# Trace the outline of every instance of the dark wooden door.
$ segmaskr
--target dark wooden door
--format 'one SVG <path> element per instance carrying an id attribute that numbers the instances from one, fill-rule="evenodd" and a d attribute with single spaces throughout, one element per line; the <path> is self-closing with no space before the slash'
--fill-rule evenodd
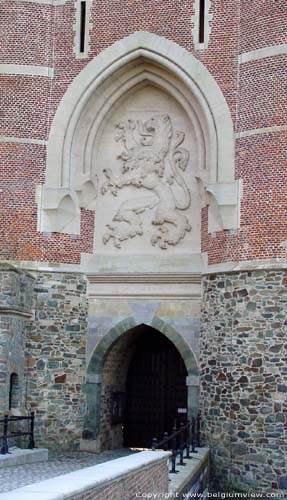
<path id="1" fill-rule="evenodd" d="M 166 337 L 155 330 L 147 327 L 147 331 L 143 333 L 137 342 L 136 349 L 128 370 L 126 394 L 124 429 L 124 446 L 145 447 L 149 448 L 153 437 L 161 438 L 164 432 L 170 433 L 176 420 L 182 420 L 182 414 L 178 413 L 178 408 L 187 408 L 187 395 L 186 380 L 187 372 L 180 354 L 174 346 Z"/>

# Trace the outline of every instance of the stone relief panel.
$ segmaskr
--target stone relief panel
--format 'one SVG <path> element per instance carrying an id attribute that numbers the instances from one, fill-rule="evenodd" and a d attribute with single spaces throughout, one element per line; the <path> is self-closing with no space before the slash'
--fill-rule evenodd
<path id="1" fill-rule="evenodd" d="M 152 254 L 162 252 L 172 252 L 187 253 L 200 251 L 200 196 L 196 180 L 198 173 L 198 146 L 194 129 L 184 110 L 176 101 L 161 90 L 151 85 L 147 85 L 126 98 L 106 120 L 96 140 L 93 153 L 95 168 L 99 188 L 96 211 L 95 244 L 95 253 Z"/>

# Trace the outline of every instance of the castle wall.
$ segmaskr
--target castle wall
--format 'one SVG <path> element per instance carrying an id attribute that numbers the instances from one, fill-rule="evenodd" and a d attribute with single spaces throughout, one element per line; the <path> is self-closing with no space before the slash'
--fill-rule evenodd
<path id="1" fill-rule="evenodd" d="M 94 211 L 82 209 L 81 232 L 77 238 L 67 234 L 45 234 L 37 232 L 36 185 L 44 184 L 46 148 L 51 124 L 62 98 L 73 80 L 89 61 L 110 45 L 136 31 L 149 31 L 178 43 L 202 62 L 214 77 L 225 97 L 234 122 L 236 146 L 236 179 L 243 178 L 243 193 L 240 231 L 225 230 L 207 234 L 207 219 L 203 209 L 202 250 L 208 252 L 210 264 L 224 261 L 266 258 L 286 255 L 280 245 L 285 238 L 282 228 L 277 225 L 281 216 L 282 188 L 286 182 L 283 154 L 286 96 L 281 87 L 284 71 L 284 8 L 282 2 L 244 2 L 215 0 L 209 7 L 209 25 L 208 45 L 200 50 L 194 40 L 195 2 L 185 1 L 177 4 L 172 1 L 148 3 L 116 1 L 93 3 L 89 14 L 87 55 L 80 58 L 75 49 L 77 5 L 70 1 L 53 4 L 37 2 L 4 2 L 3 9 L 5 20 L 5 48 L 2 58 L 1 80 L 4 103 L 1 125 L 1 173 L 5 194 L 0 200 L 6 214 L 1 216 L 1 230 L 6 237 L 1 252 L 2 258 L 70 263 L 80 262 L 80 252 L 92 252 L 93 243 Z M 272 53 L 255 53 L 266 48 L 274 49 Z M 254 234 L 260 234 L 256 245 Z M 25 29 L 25 43 L 23 43 L 23 29 Z"/>
<path id="2" fill-rule="evenodd" d="M 18 270 L 7 264 L 0 264 L 0 413 L 8 412 L 9 408 L 10 377 L 13 373 L 18 375 L 19 385 L 17 391 L 17 397 L 13 404 L 23 411 L 26 407 L 26 392 L 27 376 L 25 364 L 25 354 L 26 336 L 27 328 L 31 320 L 33 304 L 33 277 L 27 273 Z"/>
<path id="3" fill-rule="evenodd" d="M 286 292 L 287 276 L 286 271 L 261 270 L 214 274 L 204 277 L 203 284 L 202 325 L 201 338 L 201 400 L 205 440 L 211 446 L 214 472 L 220 484 L 245 490 L 271 491 L 286 490 L 287 480 L 286 414 L 287 410 L 286 393 L 287 389 L 286 350 Z"/>
<path id="4" fill-rule="evenodd" d="M 282 84 L 286 69 L 286 6 L 284 0 L 214 0 L 205 2 L 208 9 L 206 41 L 203 48 L 196 40 L 196 0 L 165 1 L 99 0 L 87 3 L 87 31 L 85 53 L 79 54 L 79 0 L 6 1 L 1 2 L 4 38 L 0 64 L 1 106 L 0 169 L 1 188 L 0 207 L 0 259 L 13 260 L 17 265 L 37 269 L 40 262 L 59 264 L 59 272 L 35 271 L 34 277 L 13 269 L 1 268 L 0 351 L 0 411 L 7 410 L 10 374 L 16 369 L 21 381 L 21 404 L 36 410 L 37 439 L 39 443 L 56 446 L 60 437 L 65 448 L 76 446 L 83 430 L 87 396 L 93 433 L 100 416 L 99 398 L 102 387 L 91 380 L 84 386 L 85 370 L 92 354 L 110 330 L 125 318 L 136 315 L 135 325 L 147 321 L 150 309 L 177 331 L 202 360 L 202 402 L 206 441 L 212 448 L 214 469 L 221 480 L 238 488 L 287 490 L 285 429 L 286 415 L 286 382 L 285 307 L 286 279 L 284 271 L 270 270 L 274 262 L 286 264 L 286 103 L 286 94 Z M 80 208 L 80 234 L 67 234 L 65 224 L 53 232 L 38 230 L 42 217 L 40 188 L 47 180 L 47 151 L 53 121 L 66 93 L 83 69 L 106 49 L 116 42 L 115 54 L 126 44 L 122 40 L 140 30 L 163 37 L 156 41 L 172 41 L 203 64 L 221 90 L 231 115 L 234 131 L 235 157 L 235 180 L 241 181 L 240 223 L 229 229 L 209 230 L 211 197 L 200 186 L 192 169 L 184 174 L 198 191 L 191 212 L 196 212 L 196 255 L 185 238 L 187 257 L 178 267 L 178 249 L 183 242 L 164 248 L 153 248 L 150 260 L 141 256 L 132 263 L 135 248 L 144 254 L 145 246 L 128 240 L 129 254 L 122 251 L 122 261 L 111 247 L 105 247 L 102 255 L 105 266 L 93 253 L 96 216 L 100 217 L 101 206 Z M 173 295 L 179 284 L 168 279 L 203 272 L 202 339 L 198 350 L 200 313 L 192 310 L 184 285 L 181 299 Z M 103 387 L 103 428 L 110 443 L 109 415 L 110 395 Z M 95 275 L 93 284 L 105 285 L 96 298 L 88 299 L 85 273 Z M 174 81 L 178 74 L 158 65 L 166 80 Z M 114 200 L 111 194 L 106 214 L 111 210 L 111 221 L 116 214 Z M 248 271 L 228 273 L 227 269 L 243 266 L 245 260 Z M 156 288 L 151 301 L 146 274 Z M 91 116 L 86 115 L 78 128 L 85 130 Z M 111 155 L 116 142 L 103 142 Z M 174 61 L 174 45 L 164 61 Z M 78 264 L 65 273 L 63 264 Z M 132 286 L 143 272 L 138 290 Z M 111 163 L 111 157 L 103 155 L 103 163 Z M 150 228 L 145 222 L 144 229 L 148 240 Z M 162 255 L 171 256 L 167 267 Z M 116 274 L 124 275 L 124 283 L 117 280 Z M 189 101 L 199 106 L 192 93 Z M 136 120 L 143 121 L 141 108 Z M 152 73 L 156 64 L 145 67 Z M 188 154 L 197 148 L 189 144 Z M 100 102 L 94 97 L 95 111 Z M 130 288 L 130 275 L 136 275 Z M 191 386 L 193 396 L 199 387 Z M 68 159 L 77 164 L 78 156 Z M 107 386 L 111 382 L 105 372 Z M 125 384 L 123 373 L 120 388 Z"/>
<path id="5" fill-rule="evenodd" d="M 36 434 L 35 438 L 38 445 L 45 445 L 50 448 L 57 447 L 61 442 L 61 447 L 73 449 L 78 446 L 83 427 L 83 420 L 85 412 L 85 400 L 82 389 L 85 373 L 85 364 L 87 321 L 86 281 L 84 276 L 80 274 L 38 272 L 36 276 L 35 293 L 35 320 L 31 323 L 27 336 L 26 350 L 28 371 L 27 376 L 27 403 L 36 413 L 35 430 Z"/>

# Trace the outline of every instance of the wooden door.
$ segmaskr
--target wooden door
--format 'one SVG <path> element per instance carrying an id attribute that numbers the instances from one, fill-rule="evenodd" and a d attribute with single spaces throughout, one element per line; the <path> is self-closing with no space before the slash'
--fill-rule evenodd
<path id="1" fill-rule="evenodd" d="M 175 420 L 182 419 L 182 414 L 178 414 L 178 408 L 187 408 L 187 396 L 186 379 L 187 373 L 182 359 L 176 348 L 166 337 L 155 330 L 150 329 L 143 333 L 137 342 L 137 346 L 128 371 L 126 395 L 124 427 L 124 442 L 126 446 L 150 448 L 153 437 L 162 438 L 164 432 L 171 433 Z"/>

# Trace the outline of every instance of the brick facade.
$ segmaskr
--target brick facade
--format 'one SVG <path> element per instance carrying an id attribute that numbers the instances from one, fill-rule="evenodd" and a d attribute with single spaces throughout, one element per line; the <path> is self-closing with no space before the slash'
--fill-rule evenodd
<path id="1" fill-rule="evenodd" d="M 120 480 L 109 482 L 102 486 L 82 493 L 73 497 L 73 500 L 108 500 L 112 498 L 119 500 L 123 499 L 128 500 L 134 500 L 140 493 L 143 498 L 147 495 L 152 493 L 160 497 L 168 494 L 168 473 L 166 461 L 162 461 L 161 463 L 151 465 L 141 469 L 133 474 L 128 474 L 120 478 Z"/>
<path id="2" fill-rule="evenodd" d="M 68 1 L 62 5 L 55 5 L 20 2 L 4 2 L 2 15 L 5 27 L 2 62 L 14 65 L 46 66 L 54 71 L 54 76 L 1 75 L 3 117 L 1 121 L 1 134 L 7 138 L 21 138 L 47 141 L 52 120 L 63 96 L 74 79 L 89 61 L 110 45 L 135 31 L 144 30 L 172 40 L 195 55 L 211 73 L 222 90 L 231 112 L 236 133 L 286 124 L 286 94 L 282 89 L 285 55 L 280 55 L 239 64 L 238 57 L 245 52 L 284 43 L 284 21 L 285 7 L 282 1 L 246 2 L 217 0 L 212 2 L 210 12 L 213 16 L 210 25 L 211 30 L 208 49 L 195 51 L 192 33 L 194 1 L 188 0 L 178 3 L 172 1 L 160 2 L 140 2 L 131 0 L 93 2 L 91 15 L 90 48 L 87 59 L 77 59 L 74 50 L 76 9 L 74 2 Z M 213 237 L 205 235 L 203 230 L 202 250 L 208 252 L 210 264 L 236 259 L 242 260 L 285 256 L 279 244 L 286 239 L 286 232 L 279 223 L 283 193 L 281 187 L 286 184 L 286 170 L 283 133 L 278 131 L 268 135 L 253 136 L 236 140 L 236 178 L 243 178 L 244 185 L 243 210 L 241 228 L 236 236 L 223 230 Z M 79 262 L 81 252 L 92 252 L 92 229 L 94 222 L 94 212 L 82 211 L 82 231 L 78 240 L 72 242 L 70 236 L 53 234 L 48 240 L 37 232 L 37 208 L 35 202 L 35 186 L 45 181 L 45 145 L 8 142 L 1 144 L 1 177 L 4 183 L 5 196 L 1 200 L 1 230 L 5 236 L 5 244 L 1 251 L 2 258 L 59 262 Z M 271 191 L 274 211 L 269 209 L 263 222 L 260 207 Z M 265 231 L 269 234 L 259 240 L 255 246 L 251 245 L 251 228 L 255 233 Z M 262 168 L 268 183 L 261 184 Z M 11 180 L 11 172 L 16 172 L 17 182 Z M 260 187 L 254 191 L 251 179 Z M 23 43 L 23 30 L 25 30 L 25 43 Z M 277 242 L 272 247 L 271 239 Z M 243 212 L 248 205 L 248 213 Z"/>
<path id="3" fill-rule="evenodd" d="M 209 265 L 277 258 L 278 270 L 253 271 L 230 274 L 212 274 L 203 278 L 203 297 L 201 342 L 202 406 L 206 425 L 205 436 L 212 449 L 214 469 L 222 482 L 241 489 L 244 485 L 261 491 L 287 489 L 286 451 L 284 442 L 286 417 L 286 347 L 284 343 L 286 278 L 279 266 L 285 263 L 287 234 L 286 229 L 287 181 L 286 148 L 286 94 L 283 85 L 287 55 L 278 49 L 286 43 L 286 0 L 212 0 L 210 9 L 208 48 L 196 50 L 193 36 L 195 0 L 100 0 L 92 2 L 87 57 L 80 57 L 76 49 L 76 1 L 40 2 L 3 0 L 1 15 L 4 36 L 1 41 L 0 82 L 1 88 L 0 161 L 0 260 L 30 261 L 32 269 L 37 269 L 38 263 L 80 264 L 82 254 L 93 254 L 95 211 L 82 207 L 80 235 L 38 231 L 40 215 L 37 203 L 38 187 L 46 182 L 47 148 L 52 123 L 62 100 L 74 80 L 89 63 L 111 45 L 138 31 L 145 31 L 174 42 L 200 61 L 210 73 L 224 96 L 232 118 L 235 136 L 235 180 L 241 180 L 243 188 L 239 228 L 208 232 L 208 206 L 201 211 L 201 252 L 207 253 Z M 13 301 L 24 285 L 30 317 L 23 317 L 22 304 L 18 316 L 0 313 L 0 325 L 3 329 L 0 341 L 0 411 L 7 409 L 7 379 L 19 359 L 20 374 L 28 390 L 24 403 L 36 411 L 37 439 L 43 444 L 57 446 L 60 435 L 63 448 L 78 446 L 84 426 L 86 403 L 84 390 L 95 390 L 83 385 L 91 353 L 86 348 L 87 340 L 93 351 L 96 347 L 93 327 L 99 328 L 99 314 L 87 335 L 88 303 L 85 274 L 74 265 L 69 272 L 34 271 L 33 276 L 13 270 L 8 276 L 0 269 L 4 290 L 0 288 L 2 302 Z M 111 382 L 118 370 L 117 391 L 124 388 L 128 361 L 120 344 L 109 355 L 103 372 L 102 413 L 103 440 L 110 446 L 120 443 L 120 434 L 110 430 Z M 191 348 L 197 351 L 198 325 L 184 322 L 183 310 L 175 328 L 189 336 Z M 114 486 L 108 491 L 95 498 L 111 498 Z M 122 372 L 114 360 L 118 355 L 123 361 Z M 103 324 L 109 323 L 114 312 L 104 316 Z M 7 346 L 13 350 L 10 364 Z M 94 498 L 90 493 L 81 500 Z M 113 273 L 112 262 L 107 270 Z M 95 301 L 104 310 L 97 297 Z"/>

